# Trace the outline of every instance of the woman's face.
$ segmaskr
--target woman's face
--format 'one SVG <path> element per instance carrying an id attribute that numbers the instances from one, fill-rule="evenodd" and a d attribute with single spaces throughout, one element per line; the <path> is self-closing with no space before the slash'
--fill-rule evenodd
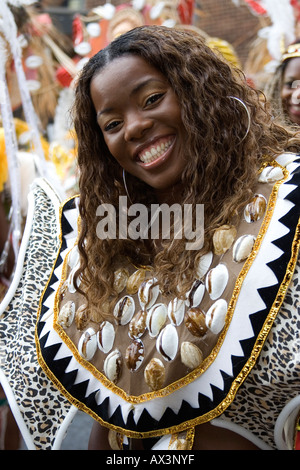
<path id="1" fill-rule="evenodd" d="M 300 58 L 296 58 L 290 59 L 286 66 L 283 76 L 283 85 L 281 93 L 282 103 L 284 111 L 287 113 L 291 121 L 299 125 L 300 125 Z"/>
<path id="2" fill-rule="evenodd" d="M 186 165 L 186 134 L 181 117 L 181 109 L 176 96 L 166 79 L 158 70 L 150 65 L 143 59 L 134 55 L 127 55 L 113 61 L 94 77 L 91 83 L 91 95 L 97 115 L 97 120 L 108 148 L 112 155 L 126 171 L 140 179 L 155 189 L 157 193 L 174 188 L 180 181 L 182 172 Z"/>

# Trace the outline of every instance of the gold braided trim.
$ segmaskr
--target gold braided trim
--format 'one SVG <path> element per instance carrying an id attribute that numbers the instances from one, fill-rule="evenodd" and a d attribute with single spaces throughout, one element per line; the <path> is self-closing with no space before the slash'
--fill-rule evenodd
<path id="1" fill-rule="evenodd" d="M 186 434 L 183 436 L 179 436 L 179 433 L 175 434 L 172 434 L 171 437 L 168 448 L 169 449 L 173 450 L 172 448 L 172 444 L 176 442 L 177 439 L 182 439 L 182 445 L 175 449 L 178 450 L 191 450 L 193 446 L 194 442 L 195 432 L 195 428 L 193 427 L 186 430 Z"/>
<path id="2" fill-rule="evenodd" d="M 255 364 L 283 301 L 294 271 L 298 256 L 300 241 L 300 221 L 298 223 L 291 249 L 292 254 L 283 280 L 280 286 L 275 299 L 263 326 L 257 338 L 250 357 L 242 370 L 234 380 L 227 395 L 216 408 L 203 415 L 171 427 L 145 432 L 130 431 L 106 422 L 83 403 L 74 398 L 62 385 L 46 364 L 41 353 L 38 336 L 36 332 L 37 352 L 39 363 L 48 376 L 67 399 L 78 408 L 91 416 L 102 425 L 133 438 L 146 438 L 178 433 L 200 424 L 207 422 L 221 415 L 232 402 L 238 390 Z M 146 393 L 139 396 L 129 396 L 122 390 L 111 382 L 91 364 L 86 361 L 80 356 L 76 347 L 64 331 L 57 323 L 54 327 L 73 353 L 78 363 L 91 372 L 93 376 L 100 380 L 104 386 L 133 405 L 155 398 L 166 396 L 178 389 L 192 382 L 198 377 L 209 367 L 216 357 L 225 338 L 239 293 L 244 280 L 257 254 L 272 217 L 280 185 L 288 178 L 289 173 L 285 168 L 281 167 L 285 177 L 274 184 L 268 203 L 267 210 L 251 254 L 245 263 L 237 279 L 228 308 L 228 318 L 223 331 L 216 345 L 210 354 L 200 366 L 183 378 L 158 391 Z M 38 315 L 39 319 L 43 295 L 39 305 Z M 57 317 L 57 304 L 53 312 Z M 48 282 L 42 294 L 47 290 Z M 275 161 L 273 166 L 280 166 Z M 60 216 L 63 208 L 63 204 L 60 209 Z M 59 239 L 62 243 L 62 233 Z M 268 164 L 264 164 L 261 169 L 261 170 Z M 54 265 L 52 272 L 56 269 Z M 63 269 L 65 269 L 65 259 Z"/>
<path id="3" fill-rule="evenodd" d="M 52 267 L 50 276 L 42 292 L 39 302 L 38 310 L 37 315 L 37 320 L 35 330 L 35 340 L 37 352 L 37 357 L 39 362 L 41 366 L 47 374 L 47 376 L 50 371 L 47 366 L 43 359 L 40 348 L 38 332 L 37 333 L 38 324 L 40 317 L 43 300 L 54 271 L 60 254 L 62 243 L 62 230 L 60 230 L 59 237 L 59 249 Z M 59 215 L 60 227 L 61 225 L 62 213 L 65 205 L 71 200 L 75 198 L 74 196 L 71 196 L 63 202 L 59 207 Z M 55 384 L 57 382 L 51 378 Z M 79 229 L 79 220 L 77 225 Z M 53 375 L 51 372 L 51 377 Z"/>

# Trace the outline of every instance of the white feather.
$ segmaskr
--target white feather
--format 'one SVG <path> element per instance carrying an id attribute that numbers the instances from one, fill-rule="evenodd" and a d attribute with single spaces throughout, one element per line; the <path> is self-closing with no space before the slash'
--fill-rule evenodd
<path id="1" fill-rule="evenodd" d="M 286 46 L 295 40 L 295 20 L 294 11 L 290 3 L 290 0 L 264 0 L 264 5 L 272 22 L 272 26 L 270 26 L 267 36 L 267 46 L 270 54 L 275 60 L 280 60 L 282 53 L 282 45 Z"/>
<path id="2" fill-rule="evenodd" d="M 290 0 L 258 0 L 257 3 L 266 11 L 266 15 L 271 19 L 271 25 L 258 31 L 258 36 L 267 40 L 267 47 L 272 59 L 278 62 L 281 60 L 282 53 L 285 48 L 295 40 L 295 13 Z M 240 0 L 231 0 L 236 6 L 240 6 Z"/>

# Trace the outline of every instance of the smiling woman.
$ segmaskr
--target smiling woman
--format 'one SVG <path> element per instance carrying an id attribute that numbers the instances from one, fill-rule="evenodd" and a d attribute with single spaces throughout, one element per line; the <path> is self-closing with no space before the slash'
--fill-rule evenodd
<path id="1" fill-rule="evenodd" d="M 272 110 L 276 118 L 286 126 L 294 125 L 299 126 L 300 124 L 300 39 L 289 45 L 283 54 L 281 62 L 274 75 L 270 80 L 266 87 L 266 94 L 272 106 Z"/>
<path id="2" fill-rule="evenodd" d="M 78 142 L 78 161 L 80 173 L 80 195 L 61 204 L 59 249 L 53 253 L 54 265 L 41 298 L 36 331 L 37 352 L 41 367 L 67 400 L 96 419 L 90 441 L 90 449 L 282 449 L 282 435 L 287 448 L 293 448 L 293 439 L 299 407 L 299 362 L 295 361 L 298 330 L 299 244 L 300 159 L 296 153 L 300 145 L 299 137 L 274 122 L 259 94 L 248 85 L 242 73 L 231 67 L 191 33 L 158 26 L 143 26 L 120 36 L 90 59 L 81 72 L 76 85 L 74 121 Z M 170 218 L 170 237 L 164 239 L 159 229 L 153 237 L 146 237 L 132 216 L 137 208 L 152 217 L 152 205 L 163 207 Z M 203 244 L 195 249 L 188 249 L 189 232 L 182 229 L 172 208 L 196 210 L 200 206 L 204 210 Z M 112 237 L 99 235 L 99 217 L 116 216 Z M 197 210 L 190 222 L 192 233 L 197 223 Z M 136 237 L 127 236 L 134 225 Z"/>
<path id="3" fill-rule="evenodd" d="M 130 55 L 119 58 L 107 65 L 101 74 L 95 76 L 91 83 L 91 96 L 96 110 L 98 123 L 104 137 L 105 142 L 111 154 L 124 170 L 143 181 L 156 190 L 175 190 L 174 186 L 181 183 L 181 175 L 186 166 L 186 153 L 185 149 L 186 135 L 181 117 L 181 109 L 177 98 L 166 78 L 156 69 L 140 57 Z M 179 188 L 176 192 L 178 198 L 181 198 Z M 118 83 L 123 83 L 121 88 Z"/>

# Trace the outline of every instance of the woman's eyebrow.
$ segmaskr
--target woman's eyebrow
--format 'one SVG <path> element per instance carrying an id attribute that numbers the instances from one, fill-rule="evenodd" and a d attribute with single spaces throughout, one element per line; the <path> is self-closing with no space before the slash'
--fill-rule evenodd
<path id="1" fill-rule="evenodd" d="M 131 95 L 133 95 L 135 94 L 145 87 L 150 83 L 155 82 L 157 82 L 161 84 L 164 84 L 164 81 L 163 81 L 158 78 L 156 78 L 150 77 L 150 78 L 143 81 L 135 87 L 133 89 L 131 93 Z"/>
<path id="2" fill-rule="evenodd" d="M 295 81 L 298 79 L 295 77 L 290 75 L 286 75 L 288 76 L 284 77 L 284 81 Z"/>
<path id="3" fill-rule="evenodd" d="M 113 108 L 111 107 L 107 108 L 106 108 L 98 112 L 97 113 L 97 120 L 101 115 L 106 114 L 107 114 L 113 111 Z"/>
<path id="4" fill-rule="evenodd" d="M 157 82 L 161 84 L 163 84 L 165 83 L 161 80 L 157 78 L 152 78 L 151 76 L 150 78 L 143 81 L 135 86 L 132 90 L 130 94 L 130 96 L 132 96 L 136 94 L 141 90 L 153 82 Z M 107 114 L 113 111 L 115 109 L 112 107 L 107 107 L 97 113 L 97 118 L 104 114 Z"/>

